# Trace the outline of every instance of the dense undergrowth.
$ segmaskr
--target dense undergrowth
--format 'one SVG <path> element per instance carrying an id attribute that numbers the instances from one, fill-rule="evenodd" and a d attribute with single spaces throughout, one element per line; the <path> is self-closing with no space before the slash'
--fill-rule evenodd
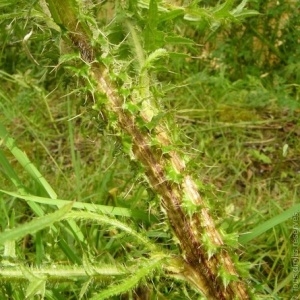
<path id="1" fill-rule="evenodd" d="M 48 299 L 88 299 L 100 291 L 104 291 L 101 297 L 123 294 L 122 299 L 200 299 L 197 293 L 164 265 L 164 260 L 179 253 L 157 198 L 150 189 L 139 167 L 126 156 L 117 132 L 109 131 L 104 117 L 87 104 L 93 101 L 93 95 L 88 87 L 83 85 L 79 65 L 79 55 L 66 56 L 68 46 L 60 42 L 60 36 L 50 18 L 46 20 L 41 8 L 45 3 L 15 1 L 10 3 L 0 1 L 1 53 L 0 121 L 22 153 L 15 154 L 4 142 L 5 131 L 2 127 L 0 157 L 1 168 L 0 221 L 1 231 L 26 223 L 38 216 L 52 213 L 63 204 L 48 198 L 50 189 L 59 198 L 78 202 L 87 214 L 97 211 L 106 216 L 102 205 L 125 209 L 111 212 L 112 218 L 99 221 L 100 225 L 87 218 L 74 216 L 75 222 L 54 217 L 47 228 L 30 235 L 30 229 L 14 243 L 1 244 L 2 266 L 21 265 L 21 275 L 14 278 L 0 274 L 0 296 L 15 299 L 23 299 L 38 294 Z M 145 46 L 148 51 L 165 46 L 170 52 L 169 57 L 161 57 L 155 67 L 153 91 L 160 100 L 161 113 L 174 124 L 170 131 L 184 155 L 189 158 L 188 167 L 202 184 L 200 192 L 210 203 L 210 209 L 219 227 L 230 234 L 237 234 L 241 237 L 269 219 L 275 218 L 268 230 L 263 226 L 259 235 L 247 240 L 240 239 L 237 252 L 241 261 L 251 263 L 247 280 L 260 299 L 298 299 L 296 288 L 299 280 L 295 266 L 295 249 L 299 249 L 299 237 L 295 244 L 294 227 L 299 229 L 299 179 L 300 175 L 299 114 L 299 49 L 300 27 L 296 2 L 250 1 L 246 6 L 262 14 L 237 22 L 214 22 L 200 20 L 190 23 L 176 17 L 158 21 L 156 39 Z M 133 58 L 121 25 L 121 4 L 86 2 L 84 8 L 98 16 L 110 43 L 120 45 L 114 54 L 124 63 Z M 50 273 L 50 269 L 57 269 L 62 273 L 68 265 L 73 270 L 83 265 L 81 273 L 64 280 L 54 280 L 46 284 L 35 274 L 29 272 L 31 267 L 38 266 Z M 153 29 L 143 21 L 143 1 L 138 1 L 141 5 L 136 16 L 138 25 L 144 27 L 143 36 Z M 41 175 L 17 161 L 24 152 Z M 293 206 L 298 218 L 279 218 Z M 21 197 L 21 193 L 43 197 L 33 202 Z M 42 175 L 49 184 L 49 188 L 40 180 Z M 201 1 L 202 5 L 212 5 L 211 1 Z M 103 267 L 94 273 L 93 265 Z M 90 280 L 84 273 L 95 274 Z M 82 203 L 93 204 L 86 208 Z M 135 72 L 133 67 L 127 73 Z"/>

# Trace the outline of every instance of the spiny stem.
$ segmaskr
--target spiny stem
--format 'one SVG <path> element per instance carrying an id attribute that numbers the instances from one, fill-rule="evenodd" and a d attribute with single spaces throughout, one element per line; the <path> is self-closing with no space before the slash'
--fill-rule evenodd
<path id="1" fill-rule="evenodd" d="M 122 134 L 131 137 L 133 157 L 144 166 L 145 173 L 152 188 L 161 199 L 162 205 L 168 217 L 170 225 L 178 239 L 184 261 L 182 275 L 209 299 L 249 299 L 250 295 L 244 282 L 240 279 L 233 260 L 234 253 L 225 245 L 220 234 L 216 228 L 213 220 L 210 215 L 206 204 L 200 196 L 196 184 L 186 170 L 185 163 L 174 149 L 166 154 L 161 150 L 165 146 L 174 146 L 164 125 L 157 125 L 151 133 L 141 130 L 135 115 L 128 113 L 122 108 L 123 100 L 119 95 L 117 89 L 111 81 L 108 71 L 100 63 L 95 61 L 95 51 L 90 42 L 92 37 L 86 28 L 80 25 L 72 4 L 67 6 L 73 10 L 73 15 L 69 11 L 66 19 L 58 0 L 48 0 L 50 7 L 56 6 L 54 13 L 59 13 L 59 21 L 68 29 L 70 38 L 74 46 L 78 48 L 84 60 L 90 65 L 90 76 L 97 85 L 98 92 L 106 94 L 107 99 L 106 106 L 107 111 L 112 112 L 117 120 L 117 125 Z M 171 179 L 168 175 L 167 167 L 171 167 L 180 179 L 176 181 Z M 195 208 L 189 214 L 184 206 L 184 198 Z M 145 125 L 150 121 L 148 115 L 144 115 L 139 111 Z M 208 251 L 205 239 L 208 239 L 214 251 Z M 143 61 L 143 54 L 138 54 L 138 60 Z M 132 30 L 133 34 L 133 39 L 137 38 Z M 157 143 L 153 143 L 154 139 Z"/>
<path id="2" fill-rule="evenodd" d="M 77 280 L 83 278 L 93 277 L 95 279 L 99 276 L 99 280 L 103 280 L 103 276 L 110 276 L 123 275 L 129 273 L 121 268 L 113 266 L 89 266 L 88 270 L 84 267 L 73 267 L 60 265 L 54 266 L 52 265 L 51 267 L 43 268 L 31 268 L 25 267 L 28 269 L 27 271 L 31 273 L 31 275 L 37 278 L 44 278 L 51 281 L 72 280 Z M 1 266 L 0 273 L 0 279 L 8 281 L 14 280 L 18 281 L 23 280 L 27 280 L 23 270 L 25 266 L 15 265 L 19 268 L 12 268 L 15 266 L 11 265 L 9 266 Z"/>

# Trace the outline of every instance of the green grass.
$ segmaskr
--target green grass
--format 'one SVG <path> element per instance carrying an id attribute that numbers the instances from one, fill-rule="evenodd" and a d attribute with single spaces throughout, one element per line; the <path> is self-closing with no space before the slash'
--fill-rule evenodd
<path id="1" fill-rule="evenodd" d="M 257 291 L 262 293 L 261 298 L 283 299 L 291 296 L 291 286 L 293 282 L 292 271 L 292 254 L 299 245 L 293 246 L 291 238 L 293 225 L 292 218 L 299 214 L 299 184 L 298 135 L 297 131 L 299 111 L 289 111 L 289 107 L 276 106 L 272 102 L 264 108 L 252 106 L 248 109 L 246 101 L 243 106 L 238 104 L 235 97 L 230 99 L 227 92 L 227 102 L 218 96 L 213 95 L 220 89 L 212 90 L 204 84 L 198 83 L 182 88 L 182 101 L 176 106 L 181 108 L 176 112 L 177 120 L 184 132 L 192 160 L 200 162 L 193 167 L 203 181 L 215 184 L 215 192 L 203 190 L 205 196 L 207 192 L 221 227 L 228 232 L 238 232 L 241 246 L 241 256 L 243 260 L 252 262 L 251 272 L 253 281 L 257 283 Z M 194 101 L 199 99 L 196 95 L 203 96 L 202 87 L 209 88 L 199 106 Z M 236 90 L 234 96 L 239 94 L 244 95 L 244 90 Z M 230 82 L 226 82 L 226 88 L 230 90 L 231 86 Z M 270 99 L 274 91 L 270 91 Z"/>
<path id="2" fill-rule="evenodd" d="M 12 10 L 1 24 L 1 31 L 11 22 L 13 30 L 3 37 L 0 77 L 0 193 L 0 250 L 2 266 L 18 268 L 22 271 L 13 277 L 11 273 L 1 273 L 0 297 L 15 299 L 34 298 L 35 294 L 44 295 L 46 299 L 105 299 L 121 299 L 116 294 L 125 292 L 127 299 L 134 299 L 136 295 L 148 295 L 154 299 L 198 299 L 195 292 L 185 283 L 170 275 L 177 265 L 165 266 L 164 261 L 179 253 L 165 218 L 160 210 L 157 197 L 148 189 L 148 185 L 137 166 L 126 156 L 115 133 L 108 132 L 101 116 L 89 108 L 90 98 L 70 71 L 52 67 L 58 63 L 59 49 L 47 26 L 41 21 L 30 19 L 27 25 L 24 19 L 20 27 Z M 295 249 L 300 247 L 292 244 L 293 227 L 299 228 L 299 221 L 293 221 L 293 216 L 299 212 L 299 148 L 299 86 L 296 81 L 299 69 L 294 78 L 287 77 L 287 67 L 281 69 L 269 80 L 252 75 L 234 81 L 224 65 L 212 70 L 211 61 L 202 69 L 204 62 L 193 58 L 189 65 L 184 56 L 168 62 L 167 71 L 162 64 L 162 71 L 158 76 L 167 92 L 161 100 L 161 107 L 178 126 L 172 133 L 182 140 L 182 151 L 189 159 L 187 165 L 203 184 L 201 195 L 207 199 L 219 227 L 226 232 L 239 235 L 239 253 L 241 261 L 251 263 L 249 280 L 261 299 L 290 299 L 292 295 L 293 274 L 292 261 Z M 34 29 L 33 41 L 26 46 L 41 66 L 34 65 L 20 42 L 29 31 L 31 25 Z M 42 275 L 35 273 L 36 266 L 45 271 Z M 72 212 L 65 212 L 66 205 L 72 204 Z M 44 278 L 51 273 L 49 282 Z M 95 275 L 92 280 L 86 273 Z M 52 273 L 57 268 L 59 274 Z"/>

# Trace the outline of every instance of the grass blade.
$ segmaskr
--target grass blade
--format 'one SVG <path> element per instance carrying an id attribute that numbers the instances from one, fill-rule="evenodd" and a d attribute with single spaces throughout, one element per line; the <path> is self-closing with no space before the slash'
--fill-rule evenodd
<path id="1" fill-rule="evenodd" d="M 3 151 L 0 148 L 0 166 L 2 166 L 2 171 L 11 182 L 15 185 L 19 192 L 25 194 L 26 192 L 26 190 L 17 174 L 16 173 L 7 159 Z"/>
<path id="2" fill-rule="evenodd" d="M 52 199 L 56 199 L 57 195 L 50 185 L 34 165 L 23 151 L 17 147 L 14 139 L 10 137 L 4 126 L 0 123 L 0 138 L 4 140 L 3 141 L 5 145 L 23 167 L 31 176 L 47 193 Z"/>
<path id="3" fill-rule="evenodd" d="M 239 239 L 239 242 L 244 245 L 255 238 L 277 225 L 284 222 L 288 219 L 293 217 L 293 215 L 300 212 L 300 204 L 297 204 L 287 210 L 276 216 L 257 226 L 250 232 L 242 235 Z"/>
<path id="4" fill-rule="evenodd" d="M 49 226 L 63 218 L 67 212 L 68 213 L 71 209 L 72 207 L 72 203 L 67 205 L 66 205 L 53 213 L 51 213 L 42 217 L 37 218 L 16 228 L 8 230 L 4 232 L 0 233 L 0 244 L 4 244 L 7 241 L 12 240 L 16 240 L 28 234 L 32 234 Z"/>
<path id="5" fill-rule="evenodd" d="M 155 220 L 155 217 L 142 211 L 129 209 L 127 208 L 111 206 L 101 205 L 81 202 L 75 201 L 77 202 L 73 202 L 73 208 L 83 209 L 92 212 L 99 212 L 106 215 L 110 215 L 128 217 L 132 217 L 137 219 L 141 219 L 147 221 L 151 220 Z M 14 192 L 10 192 L 5 190 L 0 190 L 0 192 L 5 193 L 5 194 L 31 202 L 49 205 L 56 205 L 57 207 L 61 207 L 72 202 L 68 200 L 57 199 L 53 199 L 31 195 L 25 194 L 27 195 L 22 195 Z"/>

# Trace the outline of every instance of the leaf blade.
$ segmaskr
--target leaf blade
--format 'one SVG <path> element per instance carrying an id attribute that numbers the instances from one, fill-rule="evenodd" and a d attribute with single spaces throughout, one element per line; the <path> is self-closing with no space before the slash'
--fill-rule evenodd
<path id="1" fill-rule="evenodd" d="M 49 214 L 42 217 L 36 218 L 31 221 L 20 226 L 16 228 L 5 231 L 1 233 L 0 234 L 0 244 L 4 244 L 6 241 L 15 240 L 16 240 L 28 234 L 31 234 L 50 226 L 55 222 L 56 222 L 63 218 L 71 209 L 73 205 L 73 203 L 71 203 L 64 206 L 60 209 L 54 212 Z"/>
<path id="2" fill-rule="evenodd" d="M 297 204 L 285 211 L 278 215 L 255 227 L 251 232 L 244 234 L 243 235 L 239 237 L 239 243 L 243 244 L 243 245 L 247 244 L 247 243 L 265 232 L 270 229 L 279 224 L 284 222 L 288 219 L 292 217 L 296 214 L 300 212 L 300 204 Z"/>

